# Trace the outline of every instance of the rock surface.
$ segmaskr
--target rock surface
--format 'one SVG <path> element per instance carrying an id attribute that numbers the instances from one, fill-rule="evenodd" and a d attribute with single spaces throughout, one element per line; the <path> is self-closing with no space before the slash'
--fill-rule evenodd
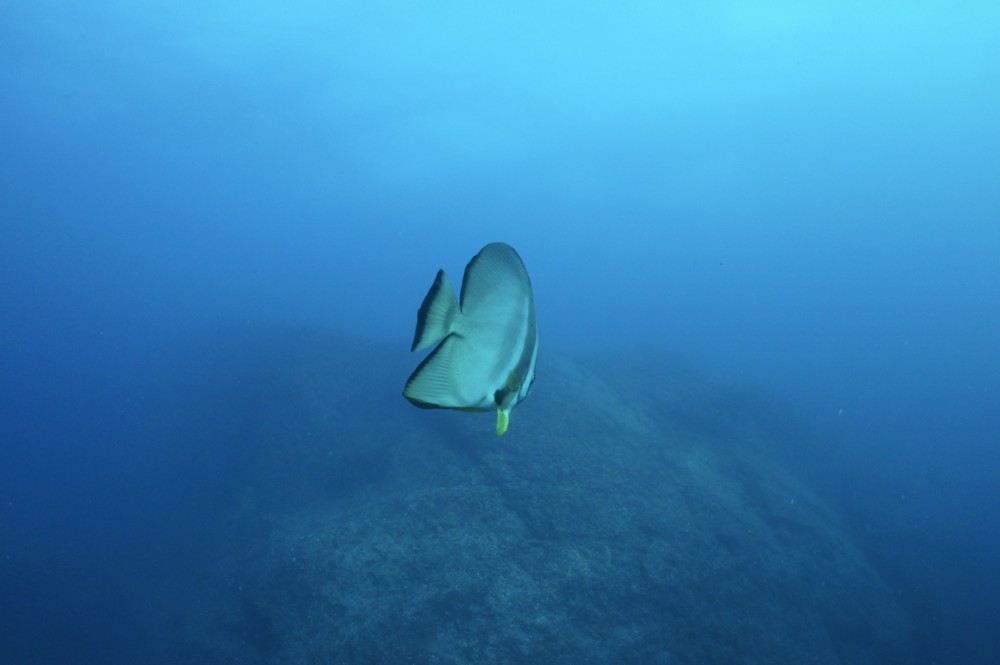
<path id="1" fill-rule="evenodd" d="M 227 459 L 229 507 L 218 514 L 215 537 L 191 583 L 199 595 L 179 626 L 178 657 L 192 662 L 293 663 L 650 663 L 912 663 L 906 617 L 888 588 L 854 545 L 823 495 L 781 460 L 769 432 L 780 414 L 708 384 L 664 361 L 573 361 L 546 350 L 540 358 L 535 392 L 513 414 L 507 436 L 495 438 L 492 415 L 416 410 L 398 395 L 415 358 L 390 347 L 312 331 L 244 342 L 213 358 L 215 383 L 199 396 L 207 460 Z"/>

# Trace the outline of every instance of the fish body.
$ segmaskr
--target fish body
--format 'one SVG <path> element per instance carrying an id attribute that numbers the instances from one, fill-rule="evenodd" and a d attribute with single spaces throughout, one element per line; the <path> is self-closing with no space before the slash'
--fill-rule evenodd
<path id="1" fill-rule="evenodd" d="M 439 271 L 419 310 L 412 351 L 419 351 L 438 344 L 409 377 L 403 395 L 413 404 L 422 408 L 445 408 L 472 411 L 497 411 L 497 435 L 506 432 L 511 409 L 528 396 L 535 377 L 538 337 L 531 281 L 520 257 L 512 247 L 503 243 L 491 243 L 483 248 L 466 266 L 459 300 L 455 295 L 451 282 L 443 270 Z"/>

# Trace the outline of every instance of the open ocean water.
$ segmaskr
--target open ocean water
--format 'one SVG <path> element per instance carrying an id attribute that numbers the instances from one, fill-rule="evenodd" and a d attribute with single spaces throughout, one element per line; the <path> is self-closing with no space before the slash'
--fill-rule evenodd
<path id="1" fill-rule="evenodd" d="M 139 663 L 269 663 L 975 664 L 1000 663 L 1000 40 L 1000 6 L 986 2 L 749 2 L 745 1 L 505 2 L 34 0 L 0 2 L 0 663 L 15 665 Z M 400 393 L 423 355 L 409 353 L 418 308 L 440 267 L 458 284 L 468 259 L 493 240 L 515 246 L 532 277 L 540 338 L 536 385 L 497 439 L 493 415 L 414 409 Z"/>

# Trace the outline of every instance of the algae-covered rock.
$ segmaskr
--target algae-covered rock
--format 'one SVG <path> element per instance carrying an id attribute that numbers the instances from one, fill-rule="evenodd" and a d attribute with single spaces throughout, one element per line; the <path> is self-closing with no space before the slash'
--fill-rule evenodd
<path id="1" fill-rule="evenodd" d="M 242 442 L 228 441 L 243 470 L 200 583 L 205 598 L 184 621 L 181 656 L 201 662 L 370 663 L 911 663 L 906 619 L 892 594 L 852 542 L 824 497 L 780 460 L 766 433 L 775 412 L 755 414 L 752 408 L 666 363 L 580 362 L 546 353 L 540 361 L 535 392 L 515 413 L 506 437 L 494 436 L 491 415 L 417 411 L 398 396 L 410 358 L 387 347 L 317 332 L 273 338 L 230 360 L 236 365 L 282 358 L 265 372 L 269 385 L 225 420 L 241 424 Z"/>

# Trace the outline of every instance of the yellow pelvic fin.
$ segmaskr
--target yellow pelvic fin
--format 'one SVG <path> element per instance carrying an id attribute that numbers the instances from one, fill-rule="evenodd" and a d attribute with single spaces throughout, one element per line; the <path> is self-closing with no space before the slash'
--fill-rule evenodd
<path id="1" fill-rule="evenodd" d="M 507 430 L 509 422 L 509 412 L 501 408 L 497 408 L 497 417 L 496 430 L 497 436 L 502 436 Z"/>

